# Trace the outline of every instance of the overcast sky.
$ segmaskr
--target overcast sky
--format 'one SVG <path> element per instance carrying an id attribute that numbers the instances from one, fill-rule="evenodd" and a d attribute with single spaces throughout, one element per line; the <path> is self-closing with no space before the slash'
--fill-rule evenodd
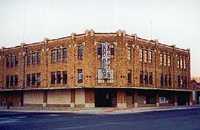
<path id="1" fill-rule="evenodd" d="M 192 76 L 200 76 L 200 45 L 199 41 L 200 35 L 200 0 L 121 0 L 0 0 L 0 46 L 8 47 L 18 45 L 23 42 L 28 43 L 40 41 L 46 37 L 51 38 L 57 38 L 69 35 L 73 32 L 78 33 L 83 33 L 87 29 L 94 29 L 95 32 L 115 32 L 119 29 L 125 30 L 129 34 L 137 33 L 138 36 L 149 39 L 156 39 L 169 45 L 174 44 L 178 47 L 191 49 L 192 71 Z"/>

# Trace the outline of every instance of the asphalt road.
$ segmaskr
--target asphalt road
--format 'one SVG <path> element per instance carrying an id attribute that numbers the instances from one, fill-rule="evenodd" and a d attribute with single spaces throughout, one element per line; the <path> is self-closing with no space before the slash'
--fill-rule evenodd
<path id="1" fill-rule="evenodd" d="M 200 130 L 200 108 L 196 109 L 182 110 L 169 111 L 157 112 L 151 112 L 132 114 L 108 115 L 98 115 L 76 114 L 70 114 L 66 113 L 64 114 L 60 113 L 60 114 L 56 113 L 52 114 L 53 113 L 24 113 L 4 112 L 0 112 L 0 130 Z"/>

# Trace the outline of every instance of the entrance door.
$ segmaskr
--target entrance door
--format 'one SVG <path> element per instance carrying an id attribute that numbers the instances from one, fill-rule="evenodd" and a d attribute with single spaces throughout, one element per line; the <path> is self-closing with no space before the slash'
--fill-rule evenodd
<path id="1" fill-rule="evenodd" d="M 112 89 L 96 89 L 95 92 L 95 107 L 115 107 L 116 105 L 116 100 L 115 102 L 116 98 L 116 91 Z"/>
<path id="2" fill-rule="evenodd" d="M 186 105 L 188 103 L 189 99 L 189 95 L 186 93 L 182 93 L 177 96 L 178 98 L 177 97 L 178 103 L 178 105 Z"/>

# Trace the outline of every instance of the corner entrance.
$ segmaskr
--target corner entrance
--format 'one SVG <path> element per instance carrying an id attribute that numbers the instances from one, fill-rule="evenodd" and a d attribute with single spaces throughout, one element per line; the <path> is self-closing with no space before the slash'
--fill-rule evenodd
<path id="1" fill-rule="evenodd" d="M 187 105 L 188 102 L 189 104 L 189 94 L 187 93 L 181 93 L 177 95 L 178 105 Z"/>
<path id="2" fill-rule="evenodd" d="M 117 102 L 116 91 L 117 90 L 111 89 L 95 89 L 95 107 L 116 107 Z"/>

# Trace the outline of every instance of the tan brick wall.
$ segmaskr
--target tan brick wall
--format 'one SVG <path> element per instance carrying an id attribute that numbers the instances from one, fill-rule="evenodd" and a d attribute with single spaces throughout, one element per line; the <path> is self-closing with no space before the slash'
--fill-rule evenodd
<path id="1" fill-rule="evenodd" d="M 167 74 L 171 73 L 173 77 L 172 81 L 173 86 L 170 88 L 177 88 L 177 75 L 184 75 L 188 76 L 188 85 L 189 87 L 190 73 L 190 56 L 189 51 L 180 49 L 173 47 L 167 46 L 159 43 L 155 41 L 151 41 L 140 38 L 136 36 L 130 36 L 122 32 L 112 33 L 98 33 L 88 32 L 84 34 L 74 35 L 58 39 L 46 40 L 38 43 L 21 45 L 17 47 L 1 49 L 1 54 L 3 62 L 1 62 L 0 81 L 3 79 L 0 83 L 0 86 L 5 86 L 5 79 L 7 74 L 15 74 L 19 75 L 19 85 L 16 87 L 23 87 L 23 82 L 27 83 L 26 82 L 24 76 L 29 73 L 35 73 L 40 72 L 42 81 L 40 87 L 89 87 L 102 86 L 127 87 L 125 86 L 134 87 L 140 87 L 139 80 L 139 75 L 141 70 L 153 72 L 154 78 L 153 85 L 147 85 L 143 87 L 160 87 L 160 73 L 164 73 Z M 111 61 L 111 67 L 114 71 L 114 83 L 97 83 L 97 70 L 100 66 L 100 60 L 97 56 L 97 45 L 101 42 L 107 42 L 114 45 L 115 50 L 115 54 Z M 24 69 L 24 60 L 23 53 L 25 50 L 30 51 L 41 51 L 41 63 L 38 65 L 32 65 L 28 66 L 26 64 Z M 67 59 L 65 62 L 57 63 L 51 63 L 51 50 L 55 48 L 61 46 L 67 48 Z M 67 71 L 68 75 L 68 81 L 67 85 L 60 84 L 52 85 L 50 82 L 51 77 L 50 73 L 53 71 Z M 154 49 L 155 56 L 153 58 L 153 63 L 141 64 L 139 61 L 139 48 L 148 48 Z M 160 51 L 165 51 L 170 53 L 174 57 L 171 67 L 160 67 L 159 62 L 159 55 Z M 5 54 L 13 53 L 17 55 L 19 59 L 19 66 L 12 68 L 6 68 L 4 63 L 5 61 Z M 176 66 L 177 60 L 175 57 L 176 54 L 187 56 L 189 57 L 187 62 L 188 66 L 187 70 L 177 69 Z M 84 46 L 84 53 L 83 60 L 81 61 L 77 59 L 77 46 L 81 44 Z M 77 69 L 83 69 L 84 78 L 84 82 L 81 84 L 77 84 Z M 127 83 L 127 72 L 130 68 L 132 71 L 133 82 L 130 84 Z M 127 56 L 127 46 L 132 46 L 132 57 L 131 61 L 128 61 Z"/>

